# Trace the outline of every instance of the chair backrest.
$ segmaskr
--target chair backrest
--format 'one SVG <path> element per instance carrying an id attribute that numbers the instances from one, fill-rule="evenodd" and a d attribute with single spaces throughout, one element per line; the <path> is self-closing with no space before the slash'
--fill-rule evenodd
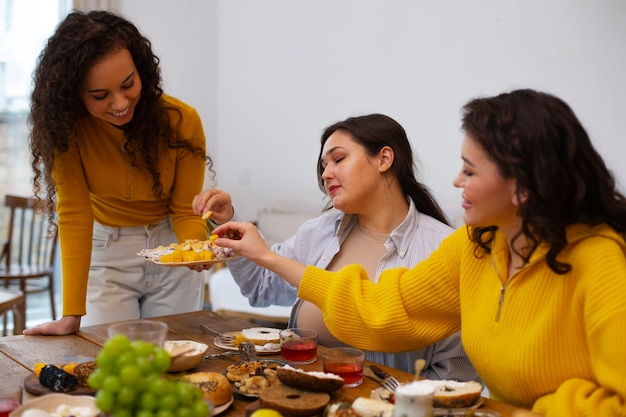
<path id="1" fill-rule="evenodd" d="M 42 271 L 51 270 L 54 266 L 54 261 L 56 253 L 56 246 L 58 231 L 57 227 L 52 228 L 45 211 L 45 202 L 34 197 L 30 197 L 8 194 L 5 198 L 5 205 L 9 210 L 9 222 L 7 226 L 7 238 L 2 249 L 2 262 L 7 270 L 18 267 L 34 271 Z"/>

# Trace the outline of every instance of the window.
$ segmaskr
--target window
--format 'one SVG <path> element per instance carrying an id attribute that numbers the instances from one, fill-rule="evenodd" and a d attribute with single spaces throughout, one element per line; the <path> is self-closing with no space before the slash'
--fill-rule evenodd
<path id="1" fill-rule="evenodd" d="M 61 17 L 66 15 L 71 5 L 67 0 L 0 0 L 0 208 L 3 204 L 4 194 L 15 193 L 27 195 L 32 194 L 32 172 L 30 165 L 27 118 L 29 109 L 29 98 L 31 90 L 32 73 L 41 50 L 59 22 Z M 5 224 L 5 212 L 0 210 L 0 225 Z M 4 230 L 0 230 L 0 236 L 4 236 Z"/>

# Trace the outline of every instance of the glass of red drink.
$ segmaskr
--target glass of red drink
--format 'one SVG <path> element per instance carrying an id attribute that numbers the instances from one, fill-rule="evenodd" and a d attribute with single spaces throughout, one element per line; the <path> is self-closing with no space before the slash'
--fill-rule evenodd
<path id="1" fill-rule="evenodd" d="M 338 375 L 344 379 L 344 387 L 348 388 L 360 385 L 363 381 L 363 366 L 365 357 L 365 353 L 361 350 L 347 347 L 340 347 L 336 348 L 330 348 L 321 353 L 324 372 Z"/>
<path id="2" fill-rule="evenodd" d="M 11 414 L 10 413 L 17 409 L 20 405 L 20 404 L 16 399 L 10 398 L 0 398 L 0 417 L 7 417 Z"/>
<path id="3" fill-rule="evenodd" d="M 289 328 L 280 331 L 280 338 L 281 356 L 288 361 L 295 364 L 307 364 L 317 361 L 317 332 L 311 329 L 295 328 Z"/>

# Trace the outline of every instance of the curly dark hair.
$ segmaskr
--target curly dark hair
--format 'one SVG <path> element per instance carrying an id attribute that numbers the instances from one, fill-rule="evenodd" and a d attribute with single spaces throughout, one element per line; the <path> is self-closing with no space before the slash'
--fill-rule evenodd
<path id="1" fill-rule="evenodd" d="M 428 215 L 447 225 L 449 223 L 444 213 L 426 186 L 417 181 L 415 174 L 415 164 L 412 149 L 405 130 L 398 122 L 388 116 L 381 114 L 371 114 L 361 116 L 351 117 L 327 127 L 320 138 L 321 145 L 317 163 L 317 175 L 319 188 L 326 194 L 323 177 L 324 167 L 322 163 L 322 151 L 325 143 L 334 132 L 339 130 L 347 132 L 355 141 L 364 147 L 367 154 L 371 156 L 375 155 L 385 146 L 391 147 L 394 153 L 394 160 L 389 173 L 397 178 L 404 194 L 412 199 L 418 211 Z M 327 208 L 331 208 L 330 203 Z"/>
<path id="2" fill-rule="evenodd" d="M 31 107 L 29 116 L 30 132 L 31 166 L 34 172 L 33 184 L 36 197 L 45 194 L 49 213 L 52 217 L 56 188 L 52 174 L 55 158 L 68 150 L 74 127 L 77 121 L 88 114 L 80 95 L 84 80 L 89 69 L 109 54 L 120 49 L 127 49 L 130 53 L 142 82 L 141 96 L 131 121 L 123 127 L 126 140 L 124 150 L 131 155 L 131 162 L 137 166 L 142 165 L 153 177 L 152 192 L 168 208 L 168 201 L 164 196 L 158 168 L 159 150 L 164 147 L 177 148 L 186 148 L 196 156 L 205 159 L 209 171 L 214 178 L 213 162 L 202 148 L 194 146 L 175 128 L 171 127 L 167 106 L 162 99 L 163 91 L 158 57 L 152 51 L 151 42 L 140 33 L 134 24 L 119 16 L 105 11 L 92 11 L 87 13 L 72 11 L 58 26 L 40 55 L 33 76 L 34 86 L 31 96 Z"/>
<path id="3" fill-rule="evenodd" d="M 626 197 L 616 189 L 615 179 L 599 154 L 594 148 L 586 131 L 568 104 L 553 95 L 528 89 L 522 89 L 492 97 L 472 99 L 463 107 L 462 128 L 488 155 L 497 166 L 499 174 L 506 179 L 514 178 L 517 183 L 517 192 L 521 202 L 518 213 L 522 221 L 522 227 L 515 239 L 525 236 L 531 243 L 529 252 L 519 255 L 527 262 L 540 243 L 545 242 L 550 248 L 547 254 L 547 263 L 555 273 L 564 274 L 570 271 L 572 265 L 556 260 L 559 254 L 567 244 L 566 226 L 578 223 L 594 226 L 605 223 L 626 237 Z M 477 253 L 489 253 L 496 226 L 470 228 L 470 237 L 478 244 Z"/>

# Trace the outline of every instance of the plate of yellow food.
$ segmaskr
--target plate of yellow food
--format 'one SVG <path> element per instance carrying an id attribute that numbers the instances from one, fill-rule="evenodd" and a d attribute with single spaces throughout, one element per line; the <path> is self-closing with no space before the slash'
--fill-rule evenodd
<path id="1" fill-rule="evenodd" d="M 206 240 L 187 240 L 181 243 L 175 243 L 150 249 L 143 249 L 136 254 L 155 264 L 167 266 L 187 266 L 212 264 L 229 261 L 241 257 L 234 249 L 218 246 L 213 242 L 219 237 L 213 234 Z M 237 240 L 238 236 L 233 235 L 229 235 L 228 238 Z"/>

